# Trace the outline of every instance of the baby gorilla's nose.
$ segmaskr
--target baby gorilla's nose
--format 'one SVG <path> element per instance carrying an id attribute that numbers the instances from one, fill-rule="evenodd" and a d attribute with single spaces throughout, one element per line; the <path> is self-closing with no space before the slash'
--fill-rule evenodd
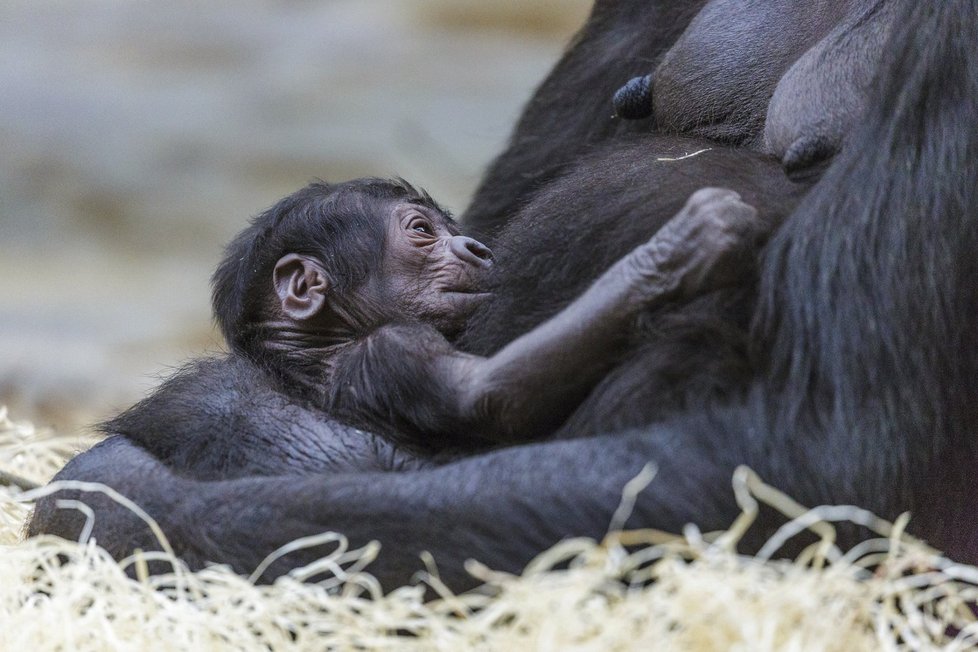
<path id="1" fill-rule="evenodd" d="M 493 255 L 491 250 L 487 246 L 472 238 L 464 236 L 453 236 L 450 245 L 452 251 L 457 257 L 466 262 L 473 265 L 483 267 L 488 267 L 491 263 Z"/>

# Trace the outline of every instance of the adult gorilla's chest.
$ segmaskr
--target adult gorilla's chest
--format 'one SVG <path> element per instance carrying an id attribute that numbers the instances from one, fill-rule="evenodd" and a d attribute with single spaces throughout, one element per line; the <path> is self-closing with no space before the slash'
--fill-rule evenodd
<path id="1" fill-rule="evenodd" d="M 865 1 L 853 0 L 712 0 L 699 13 L 665 56 L 655 72 L 653 87 L 654 115 L 661 131 L 696 135 L 731 144 L 759 146 L 769 102 L 779 82 L 795 61 L 824 38 L 841 19 Z"/>

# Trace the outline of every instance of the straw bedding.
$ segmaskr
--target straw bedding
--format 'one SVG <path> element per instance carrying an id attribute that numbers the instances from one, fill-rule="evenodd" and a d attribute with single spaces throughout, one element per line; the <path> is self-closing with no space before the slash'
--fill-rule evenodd
<path id="1" fill-rule="evenodd" d="M 472 561 L 469 569 L 486 583 L 479 591 L 455 597 L 437 582 L 437 560 L 425 559 L 430 572 L 418 574 L 417 583 L 382 596 L 369 574 L 369 560 L 384 552 L 376 545 L 349 551 L 342 536 L 326 533 L 318 540 L 294 545 L 329 542 L 325 559 L 269 586 L 258 586 L 218 565 L 193 574 L 174 559 L 172 574 L 147 576 L 142 555 L 116 563 L 92 541 L 70 542 L 47 536 L 25 541 L 21 533 L 31 500 L 40 494 L 17 486 L 45 482 L 73 452 L 90 444 L 12 421 L 0 410 L 0 649 L 19 650 L 528 650 L 776 650 L 823 651 L 971 649 L 978 643 L 978 624 L 971 605 L 978 602 L 978 569 L 956 564 L 904 534 L 905 518 L 892 525 L 854 507 L 825 507 L 807 511 L 768 487 L 745 468 L 737 471 L 732 487 L 744 512 L 726 533 L 703 534 L 691 526 L 680 536 L 645 530 L 610 534 L 602 541 L 568 540 L 541 554 L 520 576 L 496 573 Z M 773 505 L 795 519 L 756 557 L 737 556 L 731 549 L 750 522 L 758 501 Z M 845 554 L 833 547 L 831 521 L 856 520 L 880 534 Z M 794 562 L 766 560 L 782 540 L 807 527 L 822 537 Z M 630 502 L 652 479 L 649 471 L 626 487 L 617 519 L 628 512 Z M 330 580 L 313 584 L 300 581 L 303 577 L 330 568 Z M 424 602 L 422 584 L 432 587 L 442 598 Z"/>

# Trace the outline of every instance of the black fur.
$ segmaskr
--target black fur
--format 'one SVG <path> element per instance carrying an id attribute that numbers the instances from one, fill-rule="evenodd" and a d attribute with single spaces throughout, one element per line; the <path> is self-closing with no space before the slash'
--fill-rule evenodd
<path id="1" fill-rule="evenodd" d="M 463 218 L 466 228 L 493 246 L 492 238 L 533 192 L 543 186 L 588 147 L 629 133 L 648 131 L 655 123 L 649 120 L 629 122 L 615 119 L 611 99 L 618 88 L 632 77 L 647 73 L 675 41 L 706 1 L 698 0 L 683 2 L 597 0 L 588 21 L 574 37 L 567 51 L 537 90 L 525 108 L 505 150 L 490 166 Z"/>
<path id="2" fill-rule="evenodd" d="M 461 564 L 469 556 L 505 570 L 517 570 L 538 551 L 566 536 L 602 536 L 626 482 L 650 460 L 658 463 L 658 477 L 639 498 L 628 525 L 677 530 L 691 520 L 708 530 L 727 526 L 736 514 L 729 483 L 735 465 L 745 463 L 803 503 L 856 502 L 890 518 L 906 508 L 916 512 L 911 529 L 964 562 L 978 562 L 972 486 L 978 459 L 978 346 L 978 227 L 978 5 L 971 0 L 898 1 L 894 32 L 881 51 L 883 66 L 867 111 L 835 160 L 767 247 L 762 263 L 755 309 L 748 290 L 706 298 L 700 308 L 649 322 L 648 329 L 673 329 L 670 348 L 646 350 L 607 379 L 598 396 L 637 395 L 613 408 L 640 422 L 655 417 L 665 421 L 626 432 L 516 447 L 410 472 L 256 477 L 202 483 L 179 477 L 143 450 L 118 437 L 70 463 L 60 476 L 109 482 L 148 507 L 192 565 L 215 559 L 249 572 L 268 552 L 296 537 L 334 528 L 349 535 L 354 546 L 377 538 L 386 546 L 372 570 L 389 587 L 410 578 L 422 549 L 434 553 L 444 579 L 457 588 L 468 583 Z M 678 34 L 639 19 L 699 8 L 637 1 L 597 7 L 588 26 L 531 103 L 507 152 L 495 163 L 469 214 L 480 229 L 493 230 L 529 200 L 570 210 L 551 217 L 527 210 L 510 229 L 541 234 L 540 241 L 499 236 L 500 254 L 532 262 L 531 285 L 501 286 L 513 294 L 491 313 L 500 322 L 470 336 L 470 346 L 491 349 L 543 317 L 521 316 L 527 293 L 574 292 L 588 257 L 614 257 L 631 225 L 618 221 L 579 239 L 605 211 L 634 220 L 640 206 L 670 188 L 641 192 L 647 176 L 606 149 L 582 158 L 581 151 L 616 131 L 589 121 L 621 82 L 646 71 L 621 55 L 626 52 L 661 53 Z M 99 503 L 95 534 L 119 553 L 136 545 L 152 547 L 150 535 L 113 507 Z M 659 378 L 648 370 L 671 368 L 685 386 L 670 415 L 646 413 L 641 383 L 669 392 L 668 373 Z M 78 532 L 49 502 L 40 503 L 31 531 Z M 711 382 L 676 364 L 676 352 L 690 355 L 689 367 L 720 368 L 719 399 Z M 315 550 L 292 553 L 272 567 L 268 578 L 317 556 Z M 566 168 L 596 192 L 561 189 L 560 172 Z M 778 522 L 766 518 L 747 544 L 754 547 Z M 559 193 L 598 204 L 576 211 Z M 597 84 L 624 57 L 617 83 Z M 606 188 L 614 187 L 635 203 L 620 207 Z M 609 411 L 603 398 L 581 411 Z M 712 329 L 729 333 L 711 345 Z M 542 242 L 539 263 L 528 251 Z M 583 429 L 601 426 L 582 415 Z M 539 309 L 557 310 L 562 297 Z"/>
<path id="3" fill-rule="evenodd" d="M 357 429 L 302 400 L 263 369 L 243 356 L 233 354 L 204 359 L 189 364 L 165 382 L 147 398 L 100 427 L 109 436 L 119 435 L 137 443 L 179 474 L 203 480 L 263 475 L 316 473 L 328 468 L 336 472 L 362 470 L 389 470 L 420 466 L 422 462 L 416 456 L 400 451 L 383 437 Z"/>
<path id="4" fill-rule="evenodd" d="M 541 323 L 581 293 L 607 266 L 659 228 L 675 213 L 690 194 L 705 184 L 730 188 L 741 194 L 746 202 L 758 208 L 764 221 L 777 224 L 788 214 L 809 186 L 788 182 L 776 161 L 755 153 L 721 147 L 715 143 L 694 139 L 633 134 L 592 148 L 531 198 L 497 236 L 494 245 L 497 261 L 493 280 L 498 291 L 474 319 L 459 345 L 484 356 Z M 613 370 L 555 436 L 564 438 L 599 434 L 652 423 L 706 396 L 726 397 L 749 381 L 752 373 L 746 357 L 747 330 L 753 305 L 754 289 L 740 286 L 725 289 L 687 303 L 671 305 L 644 316 L 634 334 L 632 350 L 624 364 Z"/>
<path id="5" fill-rule="evenodd" d="M 261 214 L 227 246 L 223 260 L 212 278 L 213 293 L 212 300 L 216 321 L 232 351 L 254 356 L 259 354 L 258 346 L 266 339 L 266 334 L 254 328 L 266 306 L 268 291 L 261 285 L 267 282 L 279 257 L 286 252 L 316 256 L 329 261 L 333 287 L 340 294 L 349 293 L 366 280 L 375 267 L 379 244 L 385 239 L 384 226 L 364 204 L 371 199 L 382 200 L 406 199 L 440 209 L 426 192 L 415 188 L 403 180 L 374 179 L 368 178 L 340 184 L 313 183 L 285 198 Z"/>

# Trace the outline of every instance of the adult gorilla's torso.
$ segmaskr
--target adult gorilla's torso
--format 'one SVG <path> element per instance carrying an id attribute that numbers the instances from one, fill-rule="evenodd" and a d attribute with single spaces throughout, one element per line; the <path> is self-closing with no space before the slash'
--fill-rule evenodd
<path id="1" fill-rule="evenodd" d="M 580 158 L 596 145 L 628 138 L 630 134 L 679 134 L 710 139 L 714 144 L 749 148 L 781 160 L 794 142 L 807 136 L 825 140 L 830 153 L 838 150 L 842 136 L 860 116 L 897 5 L 889 0 L 720 0 L 685 2 L 625 2 L 598 0 L 586 25 L 528 103 L 508 145 L 489 168 L 462 220 L 472 232 L 491 241 L 518 214 L 529 198 L 572 165 L 580 169 Z M 654 71 L 652 117 L 628 122 L 612 117 L 611 97 L 628 79 Z"/>

